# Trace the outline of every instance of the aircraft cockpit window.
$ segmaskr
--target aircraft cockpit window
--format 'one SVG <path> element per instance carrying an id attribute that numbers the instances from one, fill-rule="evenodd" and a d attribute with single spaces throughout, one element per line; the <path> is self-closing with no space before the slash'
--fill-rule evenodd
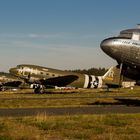
<path id="1" fill-rule="evenodd" d="M 120 33 L 119 37 L 123 37 L 130 38 L 132 37 L 132 33 L 129 33 L 124 32 Z"/>
<path id="2" fill-rule="evenodd" d="M 136 32 L 134 32 L 132 36 L 132 40 L 138 40 L 136 41 L 140 40 L 140 33 Z"/>
<path id="3" fill-rule="evenodd" d="M 19 69 L 23 69 L 24 68 L 20 65 L 17 65 L 18 70 Z"/>

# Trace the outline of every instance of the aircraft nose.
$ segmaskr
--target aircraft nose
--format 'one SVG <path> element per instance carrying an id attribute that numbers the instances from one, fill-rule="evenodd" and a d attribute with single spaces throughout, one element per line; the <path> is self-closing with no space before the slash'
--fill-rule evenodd
<path id="1" fill-rule="evenodd" d="M 110 52 L 111 46 L 110 41 L 107 39 L 106 39 L 102 41 L 100 45 L 101 49 L 107 54 Z"/>
<path id="2" fill-rule="evenodd" d="M 106 54 L 115 59 L 119 59 L 121 55 L 120 50 L 121 52 L 120 48 L 120 45 L 119 44 L 115 44 L 114 41 L 114 39 L 113 38 L 109 38 L 104 40 L 103 40 L 100 45 L 101 48 Z"/>
<path id="3" fill-rule="evenodd" d="M 16 75 L 18 72 L 16 68 L 11 68 L 9 71 L 11 74 Z"/>

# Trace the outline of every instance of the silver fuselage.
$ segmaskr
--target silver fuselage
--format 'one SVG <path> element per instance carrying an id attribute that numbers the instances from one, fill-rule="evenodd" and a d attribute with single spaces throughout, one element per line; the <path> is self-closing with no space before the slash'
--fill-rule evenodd
<path id="1" fill-rule="evenodd" d="M 109 38 L 102 41 L 101 43 L 101 47 L 104 52 L 114 59 L 119 63 L 122 63 L 127 65 L 131 67 L 140 69 L 140 41 L 134 40 L 128 38 L 118 37 L 112 37 L 114 38 Z"/>
<path id="2" fill-rule="evenodd" d="M 140 83 L 140 25 L 138 25 L 138 27 L 133 29 L 129 29 L 121 31 L 119 35 L 116 37 L 114 37 L 108 38 L 102 41 L 100 45 L 101 49 L 108 55 L 114 59 L 118 62 L 118 66 L 123 66 L 121 72 L 123 75 L 124 76 L 130 79 L 135 80 L 136 80 L 137 83 Z M 124 65 L 119 65 L 122 64 Z"/>

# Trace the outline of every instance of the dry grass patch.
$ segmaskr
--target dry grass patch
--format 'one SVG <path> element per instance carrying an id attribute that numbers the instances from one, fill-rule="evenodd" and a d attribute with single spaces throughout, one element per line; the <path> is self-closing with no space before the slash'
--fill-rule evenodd
<path id="1" fill-rule="evenodd" d="M 20 120 L 21 122 L 38 128 L 39 129 L 45 131 L 48 137 L 48 135 L 53 137 L 53 136 L 64 139 L 72 139 L 94 140 L 92 139 L 99 140 L 127 140 L 125 139 L 132 140 L 139 139 L 140 137 L 140 114 L 126 115 L 98 115 L 84 115 L 64 116 L 56 116 L 58 117 L 52 116 L 47 116 L 44 114 L 40 114 L 35 117 L 31 118 L 31 117 Z"/>
<path id="2" fill-rule="evenodd" d="M 123 115 L 119 114 L 97 115 L 78 115 L 68 116 L 70 115 L 64 116 L 48 116 L 45 114 L 39 114 L 36 116 L 30 117 L 0 118 L 0 140 L 136 140 L 140 139 L 140 114 L 131 114 Z"/>
<path id="3" fill-rule="evenodd" d="M 41 140 L 39 139 L 45 140 L 45 138 L 43 132 L 36 127 L 30 126 L 32 125 L 27 125 L 23 123 L 21 123 L 17 121 L 13 118 L 9 118 L 3 119 L 1 117 L 0 122 L 3 122 L 3 128 L 1 132 L 0 130 L 0 140 L 2 139 L 3 140 Z"/>

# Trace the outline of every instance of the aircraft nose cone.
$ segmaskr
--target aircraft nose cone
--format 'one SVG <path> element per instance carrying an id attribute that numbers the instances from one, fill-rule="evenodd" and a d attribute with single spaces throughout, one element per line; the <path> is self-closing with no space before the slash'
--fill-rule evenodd
<path id="1" fill-rule="evenodd" d="M 110 52 L 111 46 L 109 41 L 105 39 L 105 40 L 102 41 L 100 45 L 101 49 L 107 54 Z"/>
<path id="2" fill-rule="evenodd" d="M 16 68 L 11 68 L 9 71 L 11 74 L 16 75 L 17 73 L 18 72 Z"/>
<path id="3" fill-rule="evenodd" d="M 119 52 L 121 52 L 120 48 L 120 44 L 116 44 L 114 43 L 114 39 L 110 38 L 103 40 L 100 45 L 101 49 L 108 55 L 113 58 L 118 60 L 119 58 L 120 60 L 121 53 Z"/>

